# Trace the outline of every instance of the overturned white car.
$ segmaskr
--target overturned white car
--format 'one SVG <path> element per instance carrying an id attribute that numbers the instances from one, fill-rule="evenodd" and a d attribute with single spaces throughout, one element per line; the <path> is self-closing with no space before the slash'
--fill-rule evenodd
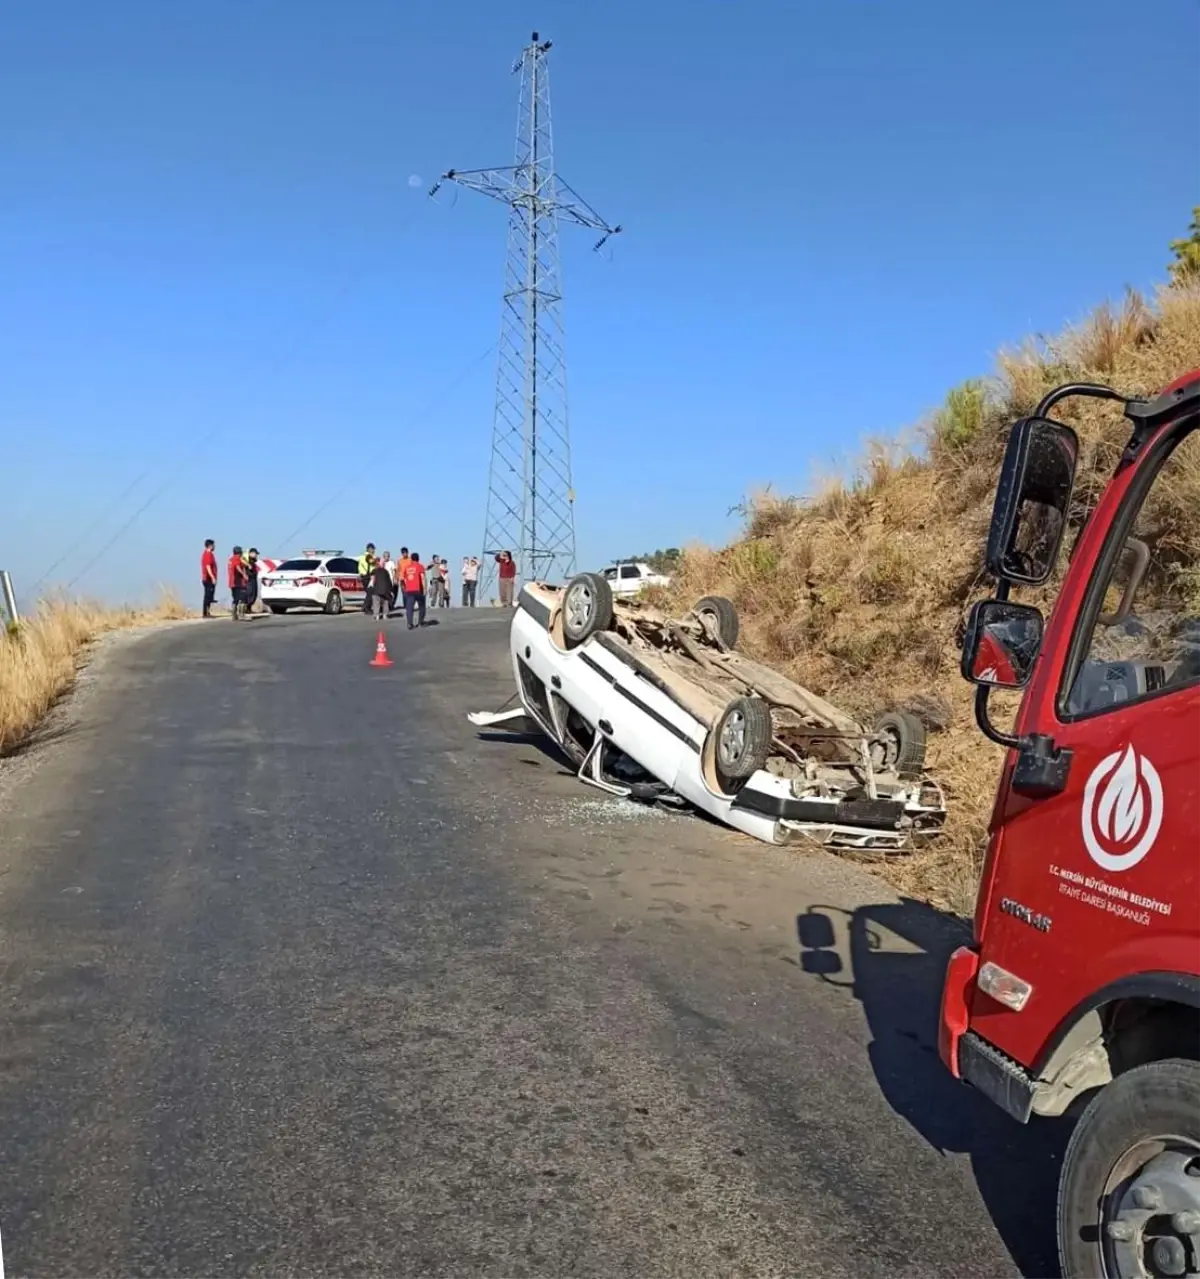
<path id="1" fill-rule="evenodd" d="M 843 847 L 899 849 L 937 832 L 945 818 L 941 788 L 924 776 L 924 725 L 905 711 L 884 714 L 870 731 L 828 702 L 764 666 L 735 652 L 739 620 L 730 600 L 708 596 L 681 620 L 637 601 L 615 601 L 604 577 L 589 573 L 577 576 L 564 588 L 540 583 L 524 586 L 511 624 L 510 643 L 520 709 L 469 715 L 478 727 L 515 727 L 518 719 L 531 718 L 577 766 L 580 779 L 609 793 L 645 800 L 682 799 L 730 826 L 773 844 L 800 836 Z"/>

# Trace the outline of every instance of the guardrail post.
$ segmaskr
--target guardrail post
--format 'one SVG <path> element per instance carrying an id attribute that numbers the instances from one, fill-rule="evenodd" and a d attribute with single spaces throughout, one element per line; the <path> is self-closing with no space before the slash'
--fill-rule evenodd
<path id="1" fill-rule="evenodd" d="M 2 592 L 4 608 L 7 615 L 8 623 L 14 626 L 19 625 L 20 619 L 15 594 L 10 574 L 4 570 L 0 570 L 0 592 Z"/>

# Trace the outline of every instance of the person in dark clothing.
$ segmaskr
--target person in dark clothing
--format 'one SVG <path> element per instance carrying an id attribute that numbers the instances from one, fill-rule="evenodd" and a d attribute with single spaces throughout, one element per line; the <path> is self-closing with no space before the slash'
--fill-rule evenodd
<path id="1" fill-rule="evenodd" d="M 251 547 L 248 552 L 246 558 L 247 579 L 246 584 L 246 611 L 249 615 L 257 601 L 259 584 L 258 580 L 260 569 L 258 549 Z"/>
<path id="2" fill-rule="evenodd" d="M 205 539 L 201 562 L 203 597 L 202 616 L 206 618 L 211 617 L 211 608 L 215 599 L 218 577 L 218 567 L 215 552 L 215 541 L 211 539 Z"/>
<path id="3" fill-rule="evenodd" d="M 370 596 L 373 601 L 374 609 L 374 615 L 378 621 L 388 617 L 393 597 L 394 584 L 390 572 L 382 562 L 377 562 L 371 574 Z"/>
<path id="4" fill-rule="evenodd" d="M 420 561 L 418 552 L 414 551 L 403 570 L 402 583 L 408 629 L 414 629 L 413 619 L 415 609 L 419 614 L 419 625 L 424 625 L 426 608 L 425 587 L 425 571 Z"/>

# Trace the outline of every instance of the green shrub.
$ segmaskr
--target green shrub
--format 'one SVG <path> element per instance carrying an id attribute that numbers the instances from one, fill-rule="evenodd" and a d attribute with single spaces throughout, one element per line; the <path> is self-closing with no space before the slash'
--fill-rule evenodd
<path id="1" fill-rule="evenodd" d="M 971 443 L 979 434 L 984 423 L 988 406 L 987 385 L 985 379 L 975 378 L 966 381 L 950 390 L 943 406 L 934 417 L 934 438 L 941 445 L 949 449 L 960 449 Z"/>

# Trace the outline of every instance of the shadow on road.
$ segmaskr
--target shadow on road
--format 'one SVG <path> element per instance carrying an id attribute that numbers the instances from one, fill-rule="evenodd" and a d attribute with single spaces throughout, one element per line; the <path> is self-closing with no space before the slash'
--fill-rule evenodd
<path id="1" fill-rule="evenodd" d="M 26 735 L 0 750 L 0 760 L 13 759 L 52 743 L 61 741 L 76 735 L 80 730 L 75 723 L 56 723 L 43 721 Z M 67 693 L 59 701 L 65 700 Z"/>
<path id="2" fill-rule="evenodd" d="M 539 731 L 512 730 L 508 731 L 483 729 L 476 732 L 477 740 L 490 743 L 504 743 L 511 746 L 522 745 L 535 747 L 552 763 L 560 767 L 560 775 L 575 777 L 577 768 L 551 738 Z"/>
<path id="3" fill-rule="evenodd" d="M 868 1055 L 884 1098 L 929 1144 L 942 1153 L 964 1153 L 969 1156 L 980 1195 L 1014 1261 L 1025 1276 L 1058 1275 L 1054 1225 L 1057 1175 L 1068 1127 L 1067 1121 L 1038 1120 L 1031 1126 L 1018 1125 L 979 1094 L 950 1076 L 937 1055 L 937 1027 L 942 977 L 950 951 L 964 939 L 959 925 L 922 902 L 904 898 L 900 903 L 880 903 L 850 911 L 818 904 L 796 918 L 803 971 L 850 990 L 863 1006 L 872 1037 Z"/>

